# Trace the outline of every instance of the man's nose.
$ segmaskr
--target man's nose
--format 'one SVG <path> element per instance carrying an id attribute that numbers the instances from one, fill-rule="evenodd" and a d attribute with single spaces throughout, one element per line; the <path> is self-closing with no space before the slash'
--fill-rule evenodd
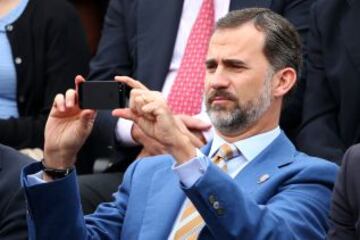
<path id="1" fill-rule="evenodd" d="M 224 70 L 220 67 L 218 68 L 217 68 L 215 72 L 211 75 L 209 79 L 209 83 L 210 87 L 217 89 L 220 88 L 226 88 L 229 86 L 230 82 Z"/>

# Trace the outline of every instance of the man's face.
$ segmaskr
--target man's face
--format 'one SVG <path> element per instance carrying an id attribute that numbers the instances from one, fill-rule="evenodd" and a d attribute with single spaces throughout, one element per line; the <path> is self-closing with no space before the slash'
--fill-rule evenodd
<path id="1" fill-rule="evenodd" d="M 206 109 L 214 126 L 222 133 L 233 135 L 240 133 L 246 128 L 256 123 L 262 116 L 270 106 L 272 97 L 271 92 L 271 81 L 273 74 L 272 69 L 263 52 L 263 48 L 265 39 L 265 35 L 257 30 L 252 23 L 248 23 L 236 29 L 223 30 L 219 30 L 214 33 L 210 41 L 206 64 L 207 71 L 206 75 L 205 94 Z"/>

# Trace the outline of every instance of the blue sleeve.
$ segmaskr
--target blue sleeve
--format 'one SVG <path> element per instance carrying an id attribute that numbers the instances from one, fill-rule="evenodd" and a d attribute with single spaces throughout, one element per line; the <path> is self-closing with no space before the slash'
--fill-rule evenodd
<path id="1" fill-rule="evenodd" d="M 24 168 L 22 175 L 22 181 L 25 191 L 25 196 L 27 201 L 28 217 L 29 239 L 44 240 L 52 239 L 53 240 L 74 239 L 78 240 L 87 239 L 111 239 L 115 236 L 120 236 L 128 198 L 131 178 L 136 164 L 132 164 L 126 172 L 124 178 L 123 183 L 118 192 L 114 195 L 115 199 L 113 202 L 101 204 L 95 213 L 84 217 L 82 212 L 75 170 L 69 175 L 61 179 L 48 183 L 34 185 L 30 186 L 28 180 L 27 176 L 39 172 L 42 167 L 40 163 L 35 163 Z"/>
<path id="2" fill-rule="evenodd" d="M 325 239 L 328 226 L 328 218 L 331 195 L 331 190 L 337 171 L 337 167 L 327 163 L 327 166 L 313 167 L 306 169 L 294 177 L 285 182 L 284 179 L 279 180 L 281 184 L 275 182 L 273 190 L 263 193 L 262 200 L 256 199 L 254 195 L 246 193 L 242 190 L 245 186 L 241 186 L 214 165 L 210 164 L 204 176 L 191 188 L 183 188 L 186 194 L 196 207 L 204 219 L 212 235 L 217 239 L 265 239 L 284 240 L 297 239 L 301 240 L 306 239 L 319 240 Z"/>

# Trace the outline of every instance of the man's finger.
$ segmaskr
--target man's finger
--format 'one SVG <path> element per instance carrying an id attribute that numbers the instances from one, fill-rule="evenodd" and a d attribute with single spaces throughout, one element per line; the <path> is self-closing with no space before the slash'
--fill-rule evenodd
<path id="1" fill-rule="evenodd" d="M 135 123 L 137 119 L 137 116 L 130 110 L 132 109 L 127 108 L 123 108 L 121 109 L 116 109 L 112 111 L 112 115 L 119 118 L 123 118 L 134 121 Z"/>
<path id="2" fill-rule="evenodd" d="M 65 99 L 63 94 L 57 94 L 54 99 L 53 107 L 56 111 L 57 110 L 61 112 L 65 111 Z"/>
<path id="3" fill-rule="evenodd" d="M 202 131 L 198 131 L 194 130 L 196 131 L 191 131 L 192 134 L 198 139 L 203 143 L 201 144 L 206 144 L 207 142 L 206 138 L 204 137 L 206 136 L 204 136 Z"/>
<path id="4" fill-rule="evenodd" d="M 178 114 L 175 119 L 177 126 L 181 132 L 187 135 L 194 146 L 199 148 L 199 147 L 203 146 L 206 141 L 201 132 L 201 131 L 196 130 L 195 132 L 190 131 L 189 128 L 186 127 L 184 123 L 180 118 Z"/>
<path id="5" fill-rule="evenodd" d="M 180 114 L 178 116 L 182 121 L 188 129 L 195 129 L 200 131 L 204 131 L 209 129 L 211 128 L 211 124 L 203 121 L 199 119 L 192 117 L 192 116 Z"/>
<path id="6" fill-rule="evenodd" d="M 83 82 L 85 82 L 85 80 L 81 75 L 77 75 L 75 78 L 75 89 L 77 93 L 78 91 L 78 86 Z"/>
<path id="7" fill-rule="evenodd" d="M 148 88 L 140 82 L 136 80 L 126 76 L 116 76 L 115 79 L 115 81 L 118 81 L 124 83 L 130 87 L 132 88 L 139 89 L 148 90 Z"/>
<path id="8" fill-rule="evenodd" d="M 190 132 L 187 134 L 190 140 L 195 147 L 199 148 L 203 146 L 204 144 L 205 143 L 201 141 L 197 136 Z"/>
<path id="9" fill-rule="evenodd" d="M 74 106 L 76 102 L 76 93 L 74 89 L 70 89 L 66 91 L 65 99 L 65 103 L 67 108 L 71 108 L 74 107 Z"/>
<path id="10" fill-rule="evenodd" d="M 88 109 L 87 110 L 83 110 L 81 113 L 80 118 L 84 125 L 89 126 L 89 124 L 93 124 L 95 120 L 96 116 L 96 111 Z"/>
<path id="11" fill-rule="evenodd" d="M 155 121 L 156 119 L 156 115 L 155 110 L 158 109 L 158 105 L 155 103 L 153 102 L 142 106 L 139 112 L 139 116 L 140 115 L 146 119 L 150 121 Z"/>

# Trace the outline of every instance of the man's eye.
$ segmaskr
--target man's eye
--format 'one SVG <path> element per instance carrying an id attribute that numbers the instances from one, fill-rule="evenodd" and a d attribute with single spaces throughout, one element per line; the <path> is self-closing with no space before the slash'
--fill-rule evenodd
<path id="1" fill-rule="evenodd" d="M 229 65 L 229 67 L 233 68 L 242 69 L 244 68 L 244 65 L 232 64 L 233 65 Z"/>
<path id="2" fill-rule="evenodd" d="M 242 71 L 246 69 L 243 65 L 232 65 L 228 67 L 236 71 Z"/>
<path id="3" fill-rule="evenodd" d="M 207 71 L 211 72 L 216 70 L 217 65 L 215 64 L 207 64 L 206 67 Z"/>

